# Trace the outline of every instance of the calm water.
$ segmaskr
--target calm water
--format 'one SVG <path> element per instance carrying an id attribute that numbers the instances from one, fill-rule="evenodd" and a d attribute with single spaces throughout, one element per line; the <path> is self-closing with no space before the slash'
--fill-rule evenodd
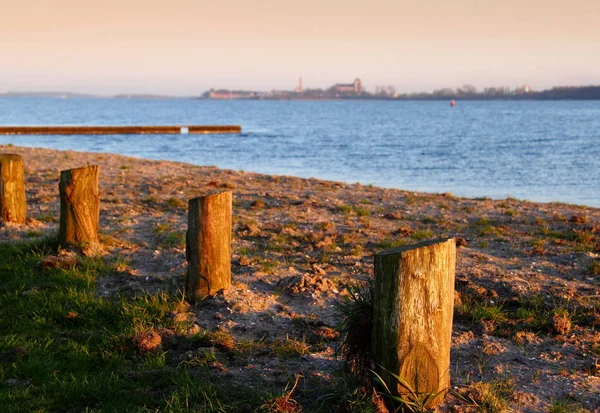
<path id="1" fill-rule="evenodd" d="M 0 125 L 37 125 L 220 124 L 241 124 L 243 135 L 31 136 L 0 136 L 0 143 L 27 146 L 117 153 L 146 158 L 172 160 L 241 170 L 338 180 L 418 191 L 447 192 L 463 196 L 503 198 L 509 196 L 536 201 L 559 201 L 600 207 L 600 101 L 510 102 L 475 102 L 461 101 L 452 109 L 447 102 L 328 101 L 236 101 L 69 99 L 0 98 Z"/>

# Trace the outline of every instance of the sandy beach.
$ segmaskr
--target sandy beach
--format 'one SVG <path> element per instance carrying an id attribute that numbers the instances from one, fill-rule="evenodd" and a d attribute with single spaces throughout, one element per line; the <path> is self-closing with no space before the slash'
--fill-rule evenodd
<path id="1" fill-rule="evenodd" d="M 554 400 L 574 400 L 590 412 L 600 410 L 600 209 L 556 203 L 542 204 L 508 198 L 503 200 L 459 198 L 451 194 L 430 194 L 312 179 L 266 175 L 172 162 L 152 161 L 116 155 L 6 146 L 0 146 L 0 153 L 18 153 L 24 157 L 28 213 L 28 224 L 0 226 L 0 242 L 36 239 L 57 232 L 59 215 L 58 177 L 61 170 L 93 164 L 100 167 L 100 229 L 104 259 L 119 265 L 115 275 L 97 280 L 97 294 L 109 298 L 119 294 L 156 294 L 163 290 L 175 293 L 183 288 L 186 270 L 185 241 L 187 200 L 217 189 L 233 191 L 232 289 L 194 307 L 183 305 L 174 316 L 189 324 L 189 336 L 199 329 L 226 332 L 238 342 L 293 339 L 308 349 L 302 357 L 283 360 L 269 353 L 215 362 L 212 374 L 259 388 L 266 383 L 284 386 L 300 373 L 298 402 L 315 397 L 312 389 L 327 388 L 339 378 L 344 362 L 335 356 L 339 344 L 337 302 L 348 293 L 351 282 L 368 280 L 373 274 L 373 254 L 387 248 L 434 238 L 457 237 L 457 254 L 455 305 L 451 358 L 452 392 L 439 410 L 461 412 L 475 409 L 467 400 L 482 400 L 486 385 L 510 381 L 510 408 L 523 412 L 546 411 Z M 189 356 L 175 338 L 164 337 L 164 349 L 172 359 L 179 363 Z"/>

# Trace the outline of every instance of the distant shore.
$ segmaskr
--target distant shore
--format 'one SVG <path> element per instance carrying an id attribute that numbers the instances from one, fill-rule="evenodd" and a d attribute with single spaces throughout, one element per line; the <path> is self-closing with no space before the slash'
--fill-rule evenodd
<path id="1" fill-rule="evenodd" d="M 305 92 L 287 91 L 268 92 L 220 89 L 218 98 L 212 98 L 208 91 L 200 95 L 178 96 L 162 94 L 121 94 L 109 96 L 86 93 L 75 93 L 67 91 L 12 91 L 0 93 L 0 97 L 13 98 L 27 97 L 36 98 L 81 99 L 89 98 L 153 100 L 172 99 L 234 100 L 379 100 L 402 101 L 423 101 L 434 100 L 448 101 L 453 99 L 490 101 L 497 100 L 517 100 L 521 101 L 534 100 L 600 100 L 600 86 L 591 85 L 587 86 L 561 86 L 539 91 L 519 89 L 499 88 L 487 88 L 481 91 L 445 88 L 432 92 L 404 93 L 392 92 L 388 93 L 352 92 L 337 92 L 332 89 L 309 89 Z"/>

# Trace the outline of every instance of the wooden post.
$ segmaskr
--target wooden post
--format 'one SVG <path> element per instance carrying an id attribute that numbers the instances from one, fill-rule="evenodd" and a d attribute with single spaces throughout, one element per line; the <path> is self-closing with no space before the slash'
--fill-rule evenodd
<path id="1" fill-rule="evenodd" d="M 60 198 L 60 217 L 59 240 L 62 245 L 81 245 L 98 243 L 99 209 L 98 175 L 99 167 L 95 165 L 62 171 L 61 171 L 59 184 Z"/>
<path id="2" fill-rule="evenodd" d="M 212 296 L 221 290 L 230 288 L 231 282 L 231 244 L 232 222 L 232 191 L 212 193 L 206 196 L 196 198 L 189 200 L 188 221 L 188 227 L 186 239 L 186 256 L 188 263 L 188 269 L 186 283 L 188 299 L 192 302 Z"/>
<path id="3" fill-rule="evenodd" d="M 15 154 L 0 154 L 0 222 L 26 223 L 26 202 L 24 184 L 23 159 L 21 155 Z"/>
<path id="4" fill-rule="evenodd" d="M 383 379 L 392 392 L 405 398 L 425 400 L 427 409 L 442 402 L 450 386 L 450 352 L 453 314 L 456 253 L 455 238 L 423 242 L 410 246 L 405 246 L 381 252 L 375 256 L 375 278 L 372 347 L 376 371 Z M 402 381 L 395 379 L 391 373 L 400 377 Z"/>

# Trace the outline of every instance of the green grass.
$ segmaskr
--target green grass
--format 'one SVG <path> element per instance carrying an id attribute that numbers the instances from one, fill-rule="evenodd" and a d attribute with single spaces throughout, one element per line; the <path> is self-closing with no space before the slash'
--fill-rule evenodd
<path id="1" fill-rule="evenodd" d="M 157 235 L 162 235 L 167 232 L 171 230 L 172 227 L 171 224 L 167 223 L 158 223 L 153 227 L 152 231 Z"/>
<path id="2" fill-rule="evenodd" d="M 270 274 L 273 274 L 277 268 L 278 268 L 279 264 L 277 261 L 264 258 L 260 257 L 257 257 L 255 261 L 258 266 L 260 271 Z"/>
<path id="3" fill-rule="evenodd" d="M 153 195 L 148 195 L 142 202 L 149 204 L 156 204 L 160 202 L 160 200 L 157 196 Z"/>
<path id="4" fill-rule="evenodd" d="M 339 350 L 349 369 L 355 374 L 364 377 L 368 375 L 370 371 L 372 359 L 371 334 L 372 328 L 373 298 L 374 292 L 373 281 L 371 280 L 366 283 L 353 283 L 348 286 L 349 294 L 341 299 L 337 305 L 337 310 L 342 319 L 339 329 L 342 338 L 342 342 Z"/>
<path id="5" fill-rule="evenodd" d="M 357 217 L 363 217 L 371 215 L 371 211 L 369 207 L 360 205 L 356 206 L 347 204 L 342 204 L 335 207 L 335 210 L 345 216 L 349 216 L 352 213 L 356 214 Z"/>
<path id="6" fill-rule="evenodd" d="M 338 386 L 329 393 L 324 394 L 321 398 L 325 409 L 329 401 L 334 401 L 337 409 L 333 409 L 328 411 L 352 412 L 371 413 L 377 413 L 382 411 L 373 403 L 373 397 L 372 392 L 368 391 L 361 383 L 361 378 L 353 374 L 343 372 L 338 379 Z"/>
<path id="7" fill-rule="evenodd" d="M 433 224 L 437 223 L 437 221 L 434 217 L 428 216 L 426 216 L 422 218 L 421 221 L 423 224 Z"/>
<path id="8" fill-rule="evenodd" d="M 428 239 L 434 238 L 435 234 L 432 230 L 428 229 L 421 229 L 414 231 L 410 236 L 417 241 L 422 241 Z"/>
<path id="9" fill-rule="evenodd" d="M 581 403 L 573 399 L 567 398 L 562 399 L 553 399 L 549 408 L 549 413 L 585 413 L 590 411 L 585 409 L 584 408 Z"/>
<path id="10" fill-rule="evenodd" d="M 360 207 L 355 207 L 355 211 L 358 217 L 367 216 L 371 215 L 369 214 L 371 213 L 369 208 L 368 207 L 358 206 Z"/>
<path id="11" fill-rule="evenodd" d="M 504 230 L 498 227 L 490 225 L 483 225 L 479 232 L 480 237 L 481 236 L 489 235 L 494 236 L 500 236 L 504 234 Z"/>
<path id="12" fill-rule="evenodd" d="M 173 208 L 177 208 L 184 209 L 187 207 L 187 203 L 184 201 L 178 198 L 174 197 L 171 197 L 167 199 L 166 203 L 168 207 Z"/>
<path id="13" fill-rule="evenodd" d="M 165 352 L 157 351 L 144 354 L 136 350 L 132 343 L 134 334 L 145 329 L 171 328 L 172 320 L 167 316 L 177 307 L 178 299 L 165 294 L 129 298 L 109 299 L 97 297 L 95 293 L 95 279 L 111 273 L 112 267 L 97 259 L 81 258 L 76 268 L 69 270 L 54 270 L 42 269 L 39 263 L 43 256 L 56 252 L 55 241 L 45 239 L 34 243 L 20 244 L 0 244 L 0 383 L 0 402 L 4 412 L 92 411 L 96 412 L 197 411 L 217 412 L 224 411 L 237 411 L 241 404 L 261 405 L 262 396 L 246 389 L 232 391 L 231 385 L 224 387 L 214 379 L 203 379 L 192 365 L 170 365 Z"/>
<path id="14" fill-rule="evenodd" d="M 474 321 L 478 322 L 484 320 L 488 321 L 499 322 L 504 321 L 506 317 L 506 312 L 500 307 L 502 306 L 487 304 L 483 304 L 474 306 L 471 310 L 471 316 Z"/>
<path id="15" fill-rule="evenodd" d="M 162 246 L 166 248 L 174 248 L 178 247 L 181 248 L 185 247 L 185 231 L 172 230 L 172 225 L 169 223 L 158 223 L 153 227 L 152 232 L 160 238 L 159 243 Z"/>
<path id="16" fill-rule="evenodd" d="M 39 213 L 36 217 L 35 215 L 35 219 L 41 222 L 52 222 L 57 221 L 57 214 L 55 214 L 50 212 L 46 212 L 44 213 Z"/>
<path id="17" fill-rule="evenodd" d="M 552 230 L 545 226 L 541 226 L 540 233 L 545 236 L 552 239 L 569 241 L 573 243 L 573 247 L 575 251 L 583 252 L 590 251 L 594 251 L 599 240 L 592 231 L 584 230 Z"/>
<path id="18" fill-rule="evenodd" d="M 600 261 L 593 261 L 589 266 L 587 270 L 587 271 L 590 275 L 599 276 L 600 276 Z"/>
<path id="19" fill-rule="evenodd" d="M 161 245 L 168 248 L 174 248 L 176 247 L 181 248 L 185 247 L 185 231 L 173 231 L 164 236 L 162 242 L 161 240 Z"/>
<path id="20" fill-rule="evenodd" d="M 339 205 L 335 208 L 336 210 L 344 215 L 348 215 L 353 211 L 353 207 L 350 205 L 344 204 L 340 204 L 342 205 Z"/>
<path id="21" fill-rule="evenodd" d="M 509 380 L 496 380 L 490 383 L 479 382 L 472 385 L 476 396 L 471 400 L 474 402 L 478 412 L 485 413 L 507 413 L 511 411 L 509 407 L 510 403 L 509 400 L 511 399 L 514 392 L 514 388 Z"/>
<path id="22" fill-rule="evenodd" d="M 267 251 L 277 252 L 281 252 L 285 250 L 290 248 L 291 243 L 291 237 L 284 233 L 278 233 L 274 239 L 269 241 L 265 243 L 263 249 Z"/>
<path id="23" fill-rule="evenodd" d="M 25 233 L 25 237 L 29 238 L 33 238 L 40 237 L 45 234 L 41 231 L 37 230 L 30 230 Z"/>
<path id="24" fill-rule="evenodd" d="M 297 357 L 302 355 L 309 354 L 310 350 L 310 346 L 304 340 L 300 341 L 287 337 L 284 339 L 277 339 L 272 342 L 270 346 L 275 354 L 281 358 L 285 360 L 293 357 Z"/>
<path id="25" fill-rule="evenodd" d="M 286 371 L 287 364 L 314 350 L 306 341 L 288 338 L 252 340 L 234 337 L 227 331 L 200 331 L 193 336 L 183 336 L 184 330 L 172 316 L 184 304 L 181 296 L 164 293 L 151 295 L 99 297 L 96 292 L 96 279 L 116 274 L 126 263 L 79 257 L 75 268 L 69 270 L 41 268 L 40 262 L 45 256 L 58 254 L 56 239 L 42 238 L 28 243 L 0 243 L 0 404 L 5 412 L 209 412 L 255 412 L 269 404 L 275 394 L 286 394 L 286 389 L 260 381 L 249 383 L 232 380 L 222 373 L 215 373 L 215 368 L 240 368 L 234 362 L 268 351 L 273 359 L 280 361 L 282 371 Z M 303 412 L 324 412 L 337 411 L 376 412 L 370 393 L 364 391 L 359 383 L 346 382 L 342 378 L 314 392 L 304 390 L 304 381 L 298 388 Z M 159 332 L 169 330 L 178 343 L 172 346 L 166 339 L 157 350 L 144 352 L 135 347 L 134 338 L 142 332 Z M 364 338 L 369 336 L 364 329 L 353 329 Z M 356 308 L 355 321 L 360 322 L 361 310 Z M 169 228 L 162 227 L 156 231 L 169 233 Z"/>
<path id="26" fill-rule="evenodd" d="M 382 249 L 390 249 L 399 247 L 407 245 L 410 243 L 409 240 L 402 238 L 398 239 L 389 240 L 391 239 L 385 239 L 380 242 L 379 247 Z"/>
<path id="27" fill-rule="evenodd" d="M 559 318 L 566 318 L 573 326 L 577 325 L 581 327 L 594 326 L 595 307 L 578 305 L 556 296 L 549 298 L 544 295 L 533 295 L 522 297 L 517 300 L 501 301 L 493 302 L 483 296 L 467 291 L 462 294 L 461 302 L 456 308 L 456 315 L 465 318 L 476 325 L 480 324 L 494 327 L 487 333 L 502 337 L 510 337 L 519 332 L 526 331 L 538 334 L 549 334 L 553 335 L 560 331 L 560 326 L 556 324 Z"/>

